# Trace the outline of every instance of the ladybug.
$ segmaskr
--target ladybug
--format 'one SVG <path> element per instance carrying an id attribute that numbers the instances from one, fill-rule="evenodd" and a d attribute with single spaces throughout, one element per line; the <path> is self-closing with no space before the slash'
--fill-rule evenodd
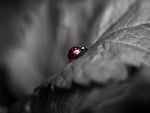
<path id="1" fill-rule="evenodd" d="M 68 58 L 70 61 L 73 60 L 77 59 L 78 57 L 84 54 L 87 50 L 88 49 L 83 46 L 75 46 L 71 48 L 68 53 Z"/>

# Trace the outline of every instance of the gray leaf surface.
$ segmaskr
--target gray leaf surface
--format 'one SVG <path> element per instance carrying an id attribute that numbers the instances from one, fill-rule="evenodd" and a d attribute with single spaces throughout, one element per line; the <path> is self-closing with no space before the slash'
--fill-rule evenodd
<path id="1" fill-rule="evenodd" d="M 114 21 L 114 25 L 113 22 L 107 21 L 109 22 L 105 25 L 110 27 L 106 31 L 105 29 L 105 33 L 102 34 L 103 31 L 100 29 L 98 36 L 101 35 L 100 36 L 96 42 L 90 47 L 88 52 L 84 55 L 78 59 L 70 63 L 59 73 L 52 79 L 50 77 L 50 82 L 51 82 L 56 85 L 62 87 L 67 87 L 71 85 L 72 81 L 77 83 L 86 85 L 92 82 L 95 82 L 100 84 L 104 84 L 109 82 L 110 81 L 118 82 L 126 80 L 129 76 L 128 73 L 127 66 L 133 66 L 137 67 L 144 66 L 149 67 L 150 65 L 150 58 L 149 54 L 150 54 L 149 48 L 150 44 L 150 37 L 149 39 L 150 33 L 149 21 L 150 19 L 150 1 L 148 0 L 138 0 L 130 2 L 127 0 L 121 0 L 119 6 L 121 8 L 124 3 L 129 3 L 124 9 L 123 7 L 123 11 L 120 9 L 122 12 L 127 11 L 125 13 L 119 13 L 117 14 L 122 16 L 118 19 L 116 19 L 120 16 L 116 17 L 112 17 L 115 15 L 110 16 Z M 119 12 L 118 10 L 114 9 L 113 12 Z M 115 0 L 113 2 L 117 3 L 119 1 Z M 101 20 L 102 16 L 99 20 Z"/>

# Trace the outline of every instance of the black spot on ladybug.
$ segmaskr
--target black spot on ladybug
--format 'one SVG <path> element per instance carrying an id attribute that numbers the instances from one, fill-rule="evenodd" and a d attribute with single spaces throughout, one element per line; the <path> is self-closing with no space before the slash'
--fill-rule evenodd
<path id="1" fill-rule="evenodd" d="M 68 53 L 68 58 L 70 61 L 73 60 L 77 59 L 78 57 L 84 54 L 87 50 L 88 49 L 83 46 L 75 46 L 71 48 Z"/>

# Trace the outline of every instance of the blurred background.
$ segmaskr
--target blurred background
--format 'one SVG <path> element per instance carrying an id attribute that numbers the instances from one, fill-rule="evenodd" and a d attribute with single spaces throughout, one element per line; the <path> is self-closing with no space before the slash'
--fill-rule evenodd
<path id="1" fill-rule="evenodd" d="M 97 18 L 100 18 L 106 4 L 107 4 L 107 0 L 103 1 L 104 0 L 1 0 L 0 3 L 0 105 L 8 105 L 12 103 L 15 99 L 24 95 L 31 94 L 34 88 L 46 81 L 48 77 L 52 76 L 64 67 L 67 62 L 68 62 L 67 55 L 68 50 L 73 46 L 82 45 L 89 48 L 92 43 L 97 35 L 96 28 L 97 30 Z"/>
<path id="2" fill-rule="evenodd" d="M 0 3 L 0 106 L 7 106 L 13 103 L 16 99 L 21 97 L 32 93 L 34 88 L 45 82 L 49 77 L 53 77 L 53 75 L 61 70 L 68 62 L 67 55 L 69 50 L 72 46 L 76 46 L 80 45 L 89 48 L 92 44 L 96 42 L 101 35 L 126 12 L 128 13 L 131 10 L 131 15 L 135 13 L 137 8 L 138 10 L 136 14 L 140 17 L 143 13 L 143 21 L 147 14 L 142 12 L 145 7 L 149 7 L 149 0 L 143 0 L 143 6 L 142 1 L 138 0 L 1 0 Z M 131 109 L 134 113 L 136 110 L 148 108 L 149 110 L 149 86 L 149 82 L 146 82 L 147 79 L 138 78 L 134 83 L 130 82 L 130 87 L 123 101 L 114 102 L 110 105 L 106 105 L 106 107 L 103 107 L 102 112 L 104 113 L 103 110 L 108 113 L 117 112 L 122 110 L 126 112 Z M 128 21 L 128 17 L 126 18 L 121 17 L 123 21 L 119 22 L 117 28 L 122 22 L 126 25 L 124 22 Z M 149 80 L 149 71 L 146 73 L 145 69 L 141 75 L 146 75 Z M 127 10 L 134 1 L 136 3 L 127 12 Z M 94 104 L 91 102 L 81 101 L 92 105 Z M 98 111 L 100 111 L 102 107 L 97 107 Z M 97 101 L 97 97 L 92 95 L 94 97 Z M 96 106 L 92 107 L 94 111 Z M 140 18 L 138 25 L 142 19 Z M 109 91 L 107 94 L 111 94 Z"/>

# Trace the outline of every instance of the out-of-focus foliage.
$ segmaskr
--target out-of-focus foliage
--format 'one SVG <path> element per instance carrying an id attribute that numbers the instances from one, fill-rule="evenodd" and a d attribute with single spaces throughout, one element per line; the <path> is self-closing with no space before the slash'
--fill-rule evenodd
<path id="1" fill-rule="evenodd" d="M 56 2 L 52 1 L 51 3 L 57 4 L 51 12 L 56 19 L 55 21 L 50 20 L 53 24 L 50 28 L 52 39 L 49 40 L 50 42 L 51 53 L 49 62 L 50 64 L 51 73 L 56 73 L 53 77 L 49 76 L 49 81 L 44 86 L 40 87 L 30 96 L 24 98 L 12 106 L 9 113 L 56 113 L 118 113 L 135 112 L 139 111 L 144 112 L 149 109 L 150 101 L 149 95 L 150 91 L 149 81 L 150 77 L 149 73 L 150 65 L 150 54 L 149 47 L 150 43 L 149 39 L 150 35 L 149 25 L 150 15 L 150 0 L 107 0 L 104 2 L 96 0 L 93 1 L 89 0 L 73 1 L 71 2 L 67 1 Z M 60 72 L 56 71 L 64 65 L 65 50 L 73 44 L 80 44 L 91 45 L 88 52 L 75 61 L 69 62 Z M 29 36 L 42 30 L 41 29 L 34 29 L 44 24 L 38 24 L 44 19 L 40 16 L 41 18 L 35 22 L 36 27 L 32 27 L 31 33 L 27 32 Z M 40 60 L 39 65 L 42 61 L 40 57 L 35 60 Z M 35 45 L 35 49 L 31 50 L 29 53 L 37 49 Z M 50 73 L 49 69 L 46 73 L 46 75 Z M 41 65 L 45 67 L 47 63 Z M 33 16 L 36 21 L 36 16 Z M 41 40 L 45 43 L 47 41 Z M 45 22 L 44 25 L 48 25 Z"/>

